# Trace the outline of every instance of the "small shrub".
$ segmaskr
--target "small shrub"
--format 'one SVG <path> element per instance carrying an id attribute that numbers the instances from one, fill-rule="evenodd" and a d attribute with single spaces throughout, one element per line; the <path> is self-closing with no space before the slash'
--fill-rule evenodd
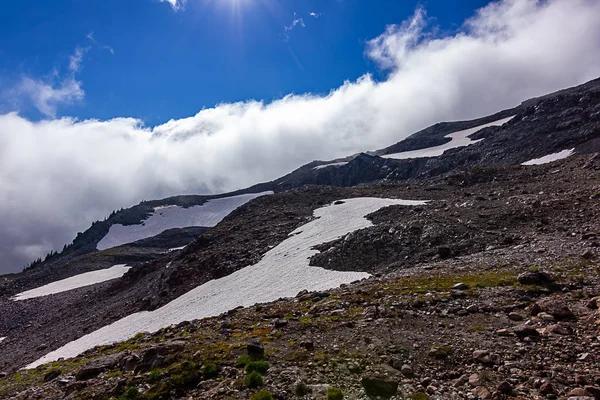
<path id="1" fill-rule="evenodd" d="M 485 331 L 485 328 L 479 325 L 474 325 L 473 327 L 472 325 L 472 330 L 477 332 L 481 332 Z"/>
<path id="2" fill-rule="evenodd" d="M 251 396 L 250 400 L 273 400 L 273 397 L 269 391 L 265 389 L 258 392 Z"/>
<path id="3" fill-rule="evenodd" d="M 329 387 L 331 388 L 328 388 L 326 393 L 327 395 L 327 400 L 343 400 L 344 396 L 342 391 L 338 388 L 334 387 Z"/>
<path id="4" fill-rule="evenodd" d="M 252 361 L 248 363 L 247 363 L 245 367 L 245 369 L 246 373 L 250 373 L 254 371 L 256 371 L 263 375 L 267 372 L 270 367 L 269 363 L 265 361 Z"/>
<path id="5" fill-rule="evenodd" d="M 129 387 L 119 399 L 120 400 L 134 400 L 138 399 L 139 393 L 138 389 L 135 387 Z"/>
<path id="6" fill-rule="evenodd" d="M 218 373 L 218 367 L 217 365 L 213 363 L 209 363 L 204 366 L 203 371 L 203 376 L 205 379 L 209 379 L 217 377 Z"/>
<path id="7" fill-rule="evenodd" d="M 253 361 L 253 359 L 251 356 L 247 355 L 242 355 L 238 357 L 236 361 L 236 365 L 238 368 L 242 368 L 246 367 L 247 364 Z"/>
<path id="8" fill-rule="evenodd" d="M 112 371 L 108 373 L 108 377 L 111 378 L 120 377 L 122 376 L 122 372 L 119 370 L 115 370 L 117 371 Z"/>
<path id="9" fill-rule="evenodd" d="M 170 398 L 170 387 L 168 383 L 163 382 L 159 382 L 150 387 L 144 394 L 143 397 L 144 400 L 165 400 Z"/>
<path id="10" fill-rule="evenodd" d="M 262 375 L 257 371 L 254 371 L 246 375 L 245 382 L 246 386 L 250 388 L 256 388 L 261 386 L 264 385 L 264 379 Z"/>
<path id="11" fill-rule="evenodd" d="M 312 316 L 310 315 L 304 315 L 306 316 L 301 316 L 300 319 L 301 325 L 304 327 L 311 325 L 312 321 Z"/>
<path id="12" fill-rule="evenodd" d="M 428 355 L 435 358 L 439 359 L 443 359 L 447 358 L 451 356 L 453 352 L 452 348 L 448 346 L 432 346 L 429 351 Z"/>
<path id="13" fill-rule="evenodd" d="M 159 381 L 162 375 L 162 370 L 160 369 L 154 369 L 150 372 L 149 376 L 149 380 L 150 382 L 154 382 Z"/>
<path id="14" fill-rule="evenodd" d="M 295 394 L 300 397 L 302 397 L 308 395 L 311 391 L 307 384 L 303 381 L 300 381 L 296 383 L 295 388 Z"/>
<path id="15" fill-rule="evenodd" d="M 179 365 L 172 371 L 171 382 L 175 387 L 189 387 L 194 386 L 201 380 L 201 376 L 198 371 L 198 365 L 192 362 L 186 361 Z"/>
<path id="16" fill-rule="evenodd" d="M 408 397 L 412 400 L 429 400 L 429 396 L 426 393 L 422 392 L 414 392 Z"/>

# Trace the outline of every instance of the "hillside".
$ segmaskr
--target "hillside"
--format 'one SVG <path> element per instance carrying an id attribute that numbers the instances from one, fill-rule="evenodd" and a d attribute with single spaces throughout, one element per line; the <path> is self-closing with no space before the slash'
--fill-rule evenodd
<path id="1" fill-rule="evenodd" d="M 552 165 L 502 168 L 490 173 L 471 172 L 459 187 L 449 182 L 456 182 L 455 175 L 424 185 L 376 188 L 381 196 L 444 193 L 425 207 L 387 207 L 369 216 L 376 226 L 358 231 L 343 248 L 334 240 L 320 254 L 327 254 L 327 262 L 313 258 L 314 264 L 331 264 L 335 269 L 363 269 L 360 265 L 370 265 L 377 275 L 369 279 L 326 292 L 303 292 L 297 296 L 230 312 L 205 320 L 182 323 L 148 334 L 140 334 L 121 344 L 96 348 L 70 360 L 55 362 L 8 376 L 0 383 L 0 392 L 15 399 L 120 398 L 247 398 L 258 390 L 247 386 L 243 364 L 248 362 L 244 355 L 263 345 L 268 368 L 263 386 L 277 398 L 323 398 L 328 386 L 341 388 L 347 398 L 363 398 L 364 393 L 425 398 L 507 398 L 510 395 L 527 398 L 597 393 L 599 332 L 596 298 L 600 288 L 597 249 L 599 215 L 600 157 L 583 156 Z M 300 192 L 348 197 L 374 194 L 373 188 L 324 190 L 314 187 Z M 463 221 L 461 225 L 447 226 L 446 218 Z M 249 368 L 267 368 L 267 364 L 250 364 Z M 263 198 L 272 201 L 289 193 Z M 223 228 L 235 226 L 235 218 Z M 352 240 L 362 243 L 358 249 Z"/>
<path id="2" fill-rule="evenodd" d="M 340 387 L 348 398 L 382 397 L 423 399 L 486 398 L 553 398 L 583 396 L 599 398 L 598 320 L 600 209 L 600 80 L 521 103 L 518 107 L 472 121 L 439 123 L 385 149 L 335 160 L 312 162 L 274 181 L 219 196 L 183 196 L 148 202 L 118 212 L 79 235 L 62 253 L 0 284 L 0 372 L 0 395 L 6 398 L 31 399 L 93 398 L 97 399 L 248 398 L 257 391 L 244 369 L 246 350 L 270 364 L 253 363 L 274 398 L 324 398 L 327 387 Z"/>

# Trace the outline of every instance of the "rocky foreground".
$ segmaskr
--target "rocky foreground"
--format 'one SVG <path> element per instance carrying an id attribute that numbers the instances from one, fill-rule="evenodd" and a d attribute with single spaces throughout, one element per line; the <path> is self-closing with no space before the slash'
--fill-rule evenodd
<path id="1" fill-rule="evenodd" d="M 296 298 L 235 310 L 215 318 L 182 323 L 151 334 L 141 334 L 124 343 L 93 349 L 75 358 L 52 363 L 33 370 L 18 371 L 0 375 L 0 397 L 20 399 L 352 399 L 382 398 L 401 399 L 600 399 L 600 178 L 600 156 L 590 155 L 543 167 L 481 170 L 449 175 L 438 182 L 428 182 L 427 191 L 434 197 L 436 189 L 454 187 L 450 198 L 436 200 L 420 210 L 383 209 L 370 216 L 376 225 L 323 246 L 312 264 L 342 270 L 351 268 L 351 261 L 374 274 L 372 278 L 326 292 L 300 293 Z M 407 254 L 404 242 L 411 246 Z"/>
<path id="2" fill-rule="evenodd" d="M 301 293 L 295 298 L 238 310 L 215 318 L 185 323 L 151 334 L 141 334 L 127 342 L 92 350 L 76 358 L 9 375 L 0 381 L 0 393 L 4 398 L 27 399 L 248 399 L 329 398 L 340 398 L 336 388 L 348 399 L 380 398 L 443 399 L 471 398 L 490 399 L 600 399 L 600 270 L 592 252 L 574 254 L 581 240 L 578 236 L 564 244 L 538 242 L 539 248 L 528 246 L 509 250 L 491 250 L 486 262 L 475 256 L 460 260 L 442 261 L 393 276 L 382 276 L 327 292 Z M 538 260 L 524 271 L 522 265 L 510 266 L 522 257 Z M 567 246 L 560 257 L 552 256 L 554 246 Z"/>

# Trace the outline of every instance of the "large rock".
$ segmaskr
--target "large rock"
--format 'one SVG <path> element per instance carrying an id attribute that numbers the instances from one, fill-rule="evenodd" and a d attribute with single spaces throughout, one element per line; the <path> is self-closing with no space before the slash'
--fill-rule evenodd
<path id="1" fill-rule="evenodd" d="M 568 306 L 562 302 L 558 300 L 550 299 L 542 300 L 537 303 L 540 307 L 542 311 L 552 316 L 557 320 L 571 320 L 575 319 L 575 316 Z"/>
<path id="2" fill-rule="evenodd" d="M 482 386 L 483 384 L 483 383 L 479 375 L 480 374 L 475 373 L 470 375 L 468 380 L 469 384 L 471 387 L 475 387 Z"/>
<path id="3" fill-rule="evenodd" d="M 263 345 L 259 342 L 249 342 L 247 345 L 247 352 L 249 356 L 257 358 L 263 358 L 265 353 L 265 350 Z"/>
<path id="4" fill-rule="evenodd" d="M 95 377 L 100 374 L 100 373 L 113 368 L 119 365 L 122 360 L 126 357 L 126 352 L 120 352 L 122 353 L 113 354 L 99 358 L 95 360 L 91 361 L 84 365 L 81 369 L 77 371 L 76 375 L 76 379 L 80 381 L 89 379 Z"/>
<path id="5" fill-rule="evenodd" d="M 361 383 L 366 393 L 370 397 L 376 397 L 389 398 L 397 394 L 398 386 L 398 381 L 394 379 L 387 377 L 375 375 L 363 377 Z"/>
<path id="6" fill-rule="evenodd" d="M 404 376 L 409 377 L 413 377 L 415 373 L 414 372 L 413 368 L 409 365 L 408 364 L 404 364 L 403 366 L 402 364 L 400 371 Z"/>
<path id="7" fill-rule="evenodd" d="M 596 386 L 589 385 L 584 388 L 586 391 L 587 392 L 594 396 L 596 400 L 600 400 L 600 388 Z"/>
<path id="8" fill-rule="evenodd" d="M 52 369 L 44 375 L 44 379 L 43 377 L 44 382 L 48 382 L 53 380 L 58 377 L 62 374 L 62 371 L 58 369 Z"/>
<path id="9" fill-rule="evenodd" d="M 575 388 L 570 391 L 567 396 L 572 397 L 589 397 L 593 399 L 595 398 L 592 394 L 583 388 Z"/>
<path id="10" fill-rule="evenodd" d="M 518 275 L 517 279 L 519 283 L 527 285 L 547 285 L 553 283 L 553 279 L 548 273 L 541 271 L 528 271 Z"/>
<path id="11" fill-rule="evenodd" d="M 513 390 L 513 386 L 507 381 L 503 381 L 499 383 L 497 387 L 498 391 L 504 394 L 508 394 L 507 395 L 511 394 Z"/>
<path id="12" fill-rule="evenodd" d="M 185 341 L 177 340 L 162 343 L 145 349 L 141 355 L 141 360 L 139 365 L 136 369 L 140 370 L 157 368 L 164 364 L 166 356 L 184 351 L 185 346 Z"/>
<path id="13" fill-rule="evenodd" d="M 587 304 L 587 307 L 591 309 L 596 309 L 600 308 L 600 296 L 596 297 L 595 297 L 589 300 Z"/>
<path id="14" fill-rule="evenodd" d="M 518 337 L 522 339 L 526 337 L 531 337 L 529 338 L 537 337 L 540 335 L 538 331 L 533 327 L 525 324 L 521 324 L 523 325 L 519 325 L 512 328 L 512 332 Z"/>
<path id="15" fill-rule="evenodd" d="M 479 362 L 481 363 L 488 364 L 492 362 L 492 359 L 488 350 L 475 350 L 473 353 L 473 358 Z"/>

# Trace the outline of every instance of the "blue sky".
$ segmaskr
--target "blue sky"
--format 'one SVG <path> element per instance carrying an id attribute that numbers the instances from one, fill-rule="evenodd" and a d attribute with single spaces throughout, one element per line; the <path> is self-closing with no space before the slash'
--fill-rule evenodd
<path id="1" fill-rule="evenodd" d="M 382 72 L 364 55 L 365 42 L 381 34 L 387 25 L 403 21 L 415 12 L 418 1 L 375 0 L 189 0 L 182 9 L 174 10 L 169 3 L 156 0 L 56 0 L 28 0 L 4 4 L 0 19 L 0 81 L 5 90 L 24 76 L 47 80 L 56 71 L 56 81 L 69 74 L 69 60 L 76 48 L 85 49 L 76 78 L 85 94 L 81 100 L 58 107 L 55 114 L 87 118 L 107 119 L 120 116 L 141 118 L 147 125 L 155 125 L 171 119 L 193 115 L 204 107 L 211 107 L 218 103 L 253 99 L 270 101 L 290 93 L 326 93 L 348 80 L 355 80 L 368 71 L 381 78 Z M 488 2 L 480 0 L 460 1 L 430 0 L 421 2 L 441 32 L 456 30 L 469 15 Z M 33 105 L 23 101 L 12 105 L 5 97 L 1 111 L 17 110 L 34 120 L 43 116 Z M 285 29 L 298 20 L 292 30 Z"/>
<path id="2" fill-rule="evenodd" d="M 0 14 L 0 267 L 0 273 L 18 270 L 37 257 L 61 248 L 95 220 L 102 219 L 113 210 L 147 200 L 182 194 L 223 193 L 275 179 L 313 160 L 328 160 L 389 146 L 439 121 L 472 119 L 513 107 L 526 99 L 598 78 L 600 67 L 600 0 L 501 0 L 487 1 L 395 0 L 187 0 L 185 6 L 175 11 L 176 0 L 24 0 L 4 2 Z"/>

